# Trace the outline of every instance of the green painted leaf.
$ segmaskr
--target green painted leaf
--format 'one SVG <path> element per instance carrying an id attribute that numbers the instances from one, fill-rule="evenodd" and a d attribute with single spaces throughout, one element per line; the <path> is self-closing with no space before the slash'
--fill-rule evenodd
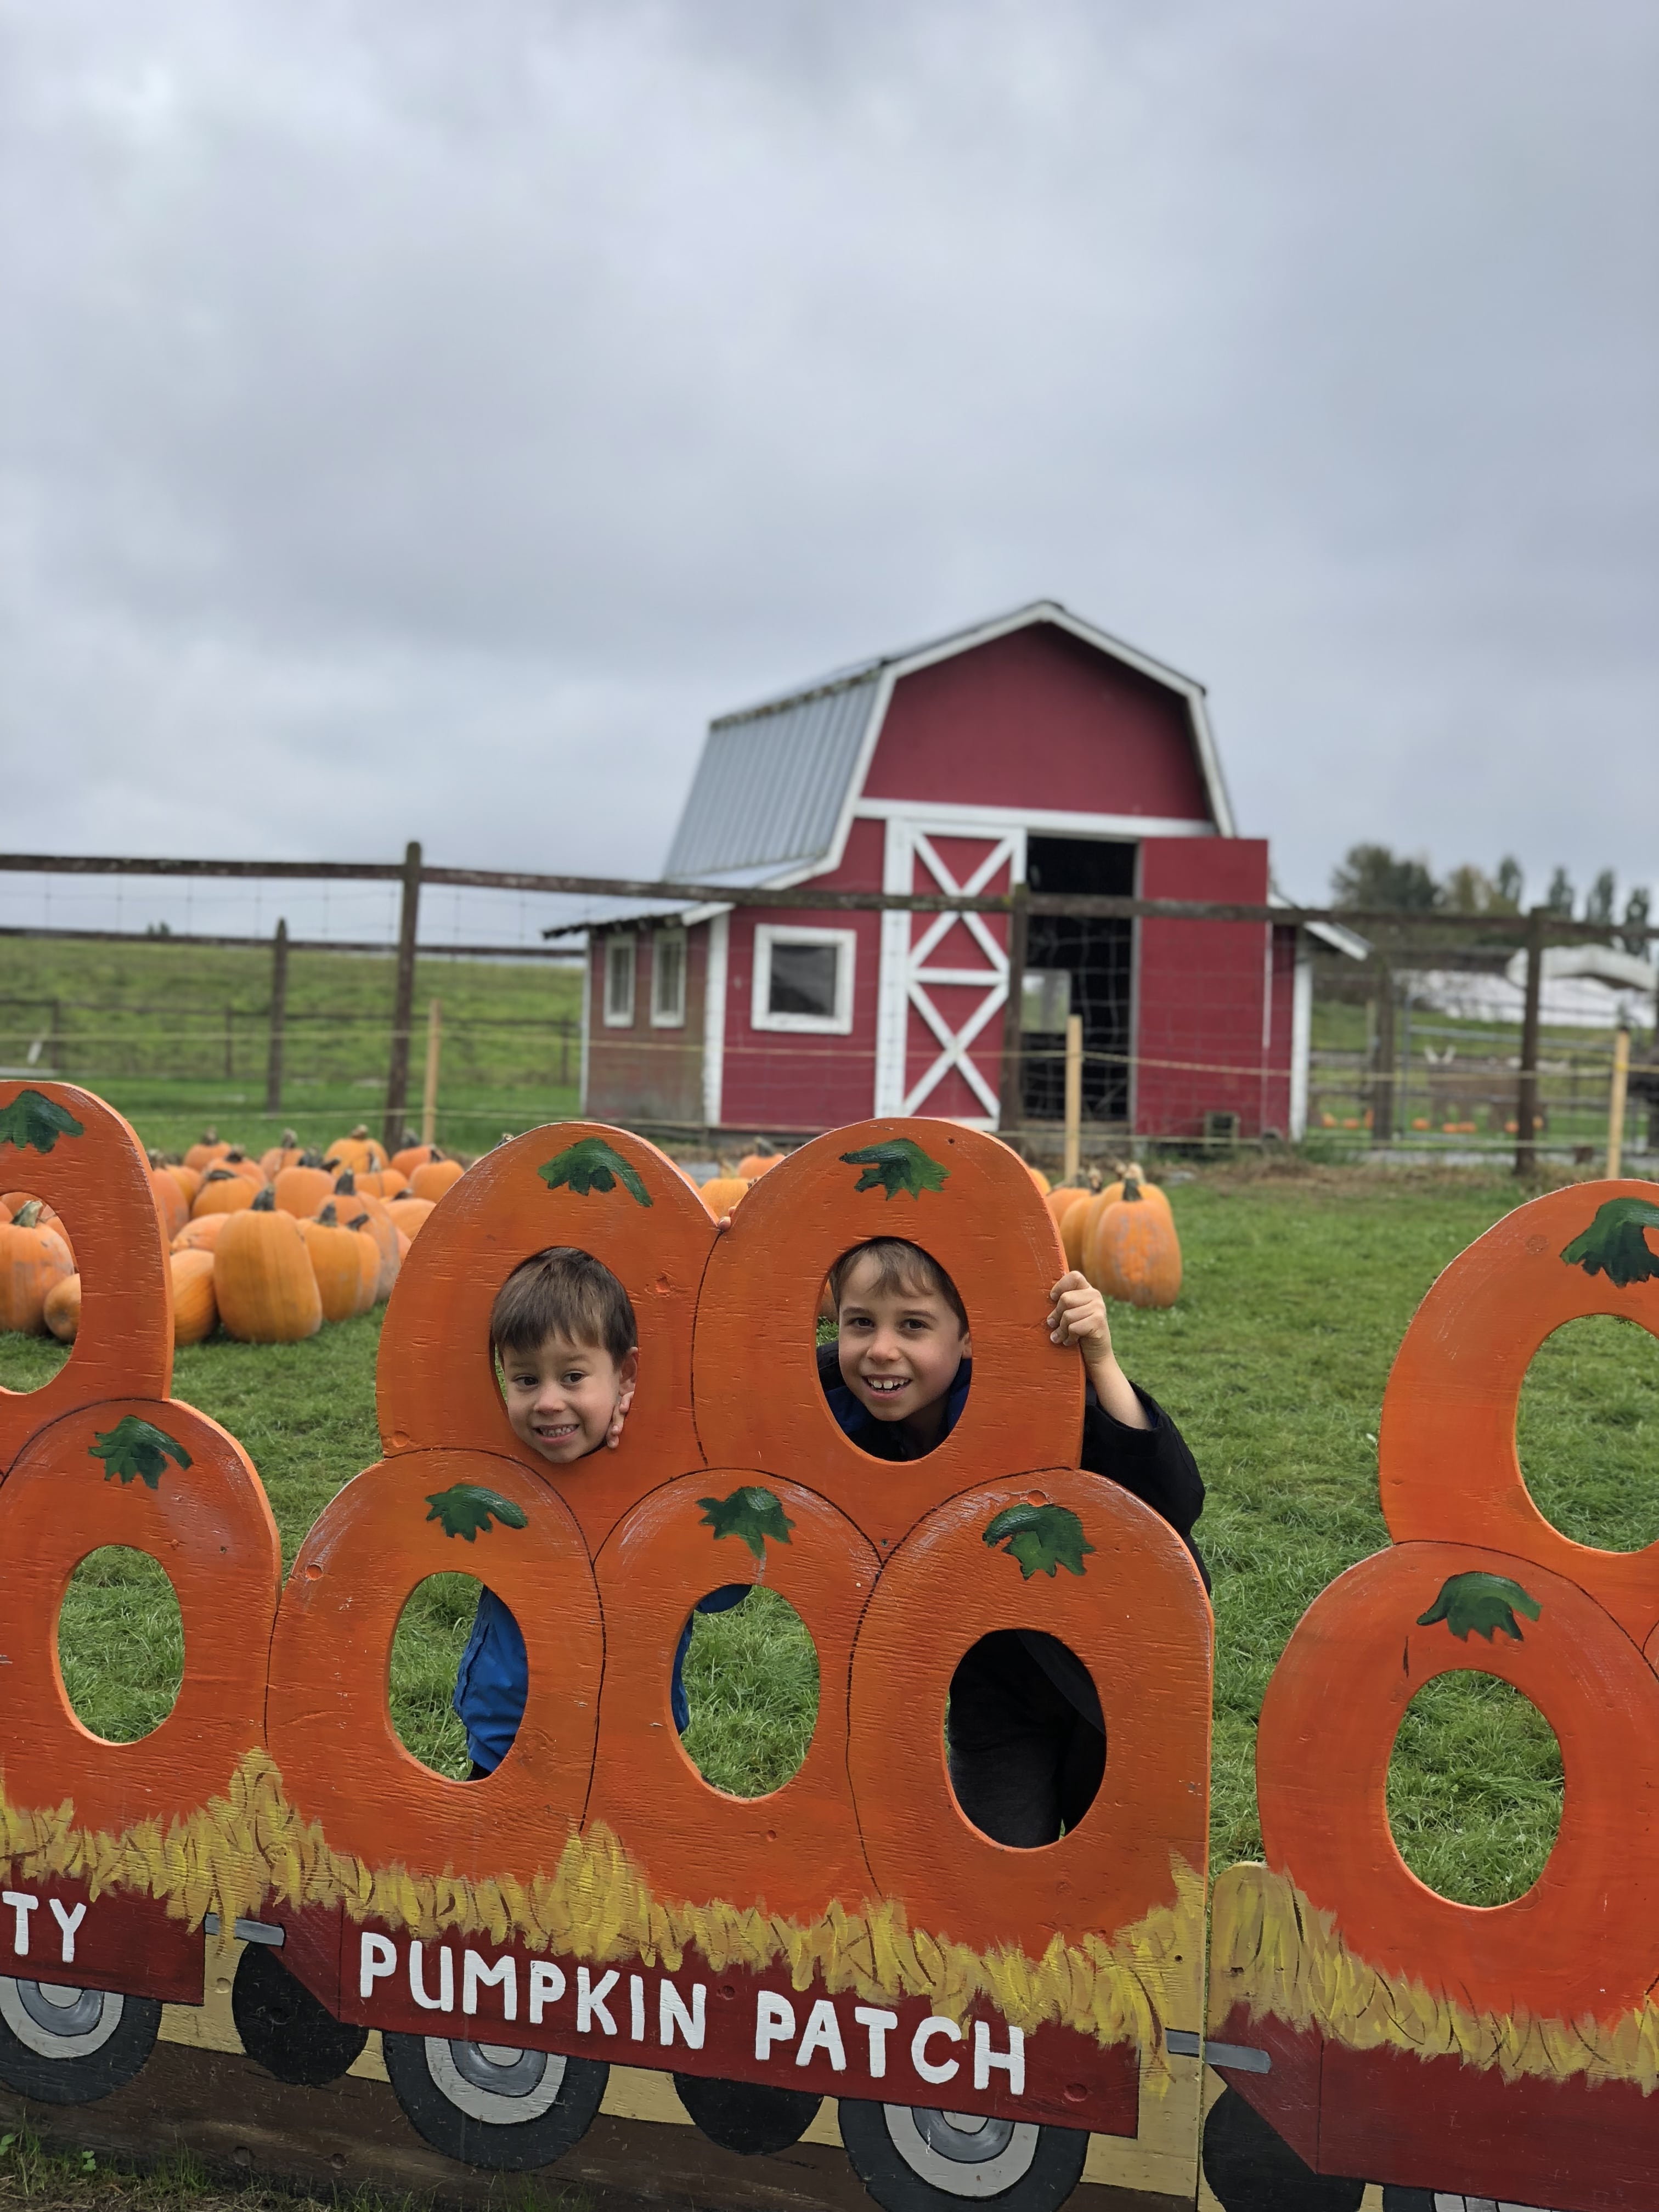
<path id="1" fill-rule="evenodd" d="M 940 1191 L 950 1172 L 910 1139 L 900 1137 L 840 1156 L 843 1163 L 860 1166 L 865 1170 L 854 1185 L 854 1193 L 882 1188 L 888 1200 L 902 1191 L 917 1199 L 926 1191 Z"/>
<path id="2" fill-rule="evenodd" d="M 609 1194 L 619 1182 L 639 1204 L 648 1208 L 653 1202 L 637 1171 L 603 1138 L 593 1136 L 580 1140 L 542 1165 L 537 1171 L 550 1189 L 567 1185 L 574 1194 L 586 1196 L 592 1191 Z"/>
<path id="3" fill-rule="evenodd" d="M 481 1485 L 459 1484 L 425 1497 L 429 1508 L 426 1521 L 438 1522 L 448 1538 L 461 1537 L 471 1544 L 478 1533 L 489 1533 L 495 1522 L 510 1529 L 520 1529 L 527 1525 L 527 1514 L 516 1503 Z"/>
<path id="4" fill-rule="evenodd" d="M 766 1537 L 787 1544 L 794 1522 L 785 1515 L 780 1501 L 769 1489 L 757 1486 L 741 1487 L 722 1500 L 708 1496 L 696 1501 L 703 1510 L 700 1524 L 710 1526 L 716 1540 L 729 1535 L 738 1537 L 748 1546 L 756 1559 L 764 1565 Z"/>
<path id="5" fill-rule="evenodd" d="M 0 1144 L 9 1143 L 19 1149 L 32 1148 L 43 1154 L 50 1153 L 60 1136 L 78 1138 L 84 1134 L 84 1127 L 66 1109 L 33 1088 L 20 1091 L 9 1105 L 0 1110 Z"/>
<path id="6" fill-rule="evenodd" d="M 989 1522 L 981 1539 L 992 1549 L 1000 1547 L 1020 1565 L 1023 1581 L 1041 1571 L 1053 1579 L 1058 1565 L 1078 1577 L 1085 1574 L 1084 1556 L 1097 1548 L 1085 1539 L 1079 1517 L 1069 1509 L 1059 1505 L 1024 1504 L 1003 1509 Z"/>
<path id="7" fill-rule="evenodd" d="M 1434 1605 L 1418 1619 L 1418 1626 L 1429 1626 L 1443 1620 L 1454 1636 L 1465 1642 L 1472 1630 L 1490 1642 L 1498 1629 L 1517 1642 L 1524 1639 L 1515 1614 L 1517 1610 L 1536 1621 L 1542 1607 L 1516 1581 L 1485 1571 L 1469 1571 L 1447 1578 Z"/>
<path id="8" fill-rule="evenodd" d="M 1659 1226 L 1659 1205 L 1632 1195 L 1603 1202 L 1590 1224 L 1565 1248 L 1560 1255 L 1566 1263 L 1581 1267 L 1589 1277 L 1604 1272 L 1615 1286 L 1622 1288 L 1659 1276 L 1659 1256 L 1648 1246 L 1644 1230 Z"/>
<path id="9" fill-rule="evenodd" d="M 118 1476 L 125 1487 L 137 1477 L 153 1491 L 159 1490 L 160 1480 L 169 1457 L 182 1471 L 191 1467 L 192 1458 L 185 1448 L 163 1431 L 131 1413 L 107 1432 L 96 1432 L 88 1455 L 105 1462 L 105 1481 Z"/>

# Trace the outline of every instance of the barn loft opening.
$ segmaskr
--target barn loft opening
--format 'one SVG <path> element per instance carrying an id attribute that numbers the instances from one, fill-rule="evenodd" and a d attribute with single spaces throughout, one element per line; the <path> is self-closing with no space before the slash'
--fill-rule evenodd
<path id="1" fill-rule="evenodd" d="M 1126 1123 L 1128 1118 L 1132 993 L 1133 926 L 1129 920 L 1034 915 L 1030 920 L 1022 1023 L 1024 1115 L 1028 1120 L 1060 1120 L 1064 1114 L 1064 1030 L 1068 1014 L 1079 1014 L 1083 1023 L 1082 1114 L 1086 1121 Z M 1033 836 L 1027 842 L 1027 881 L 1031 890 L 1059 894 L 1133 896 L 1139 848 L 1133 841 Z"/>

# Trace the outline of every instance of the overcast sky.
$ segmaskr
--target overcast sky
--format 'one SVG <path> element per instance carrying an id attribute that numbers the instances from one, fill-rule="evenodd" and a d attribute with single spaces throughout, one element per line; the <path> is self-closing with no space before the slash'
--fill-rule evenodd
<path id="1" fill-rule="evenodd" d="M 1659 9 L 1645 0 L 0 0 L 5 308 L 0 349 L 5 846 L 29 849 L 383 858 L 419 836 L 434 862 L 643 872 L 660 865 L 708 715 L 851 659 L 1048 595 L 1204 681 L 1242 829 L 1269 837 L 1284 889 L 1317 898 L 1346 845 L 1376 837 L 1449 863 L 1518 853 L 1536 896 L 1552 864 L 1652 879 L 1659 780 L 1656 531 Z"/>

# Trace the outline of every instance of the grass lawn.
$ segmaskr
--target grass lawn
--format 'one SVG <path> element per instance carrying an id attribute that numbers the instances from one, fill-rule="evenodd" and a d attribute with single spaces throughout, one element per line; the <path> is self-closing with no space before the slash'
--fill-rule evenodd
<path id="1" fill-rule="evenodd" d="M 1173 1191 L 1188 1271 L 1178 1306 L 1158 1315 L 1113 1309 L 1123 1364 L 1173 1413 L 1192 1443 L 1210 1490 L 1199 1533 L 1215 1577 L 1218 1646 L 1212 1849 L 1217 1868 L 1260 1850 L 1253 1787 L 1254 1729 L 1267 1677 L 1301 1612 L 1343 1568 L 1386 1545 L 1376 1489 L 1376 1431 L 1385 1373 L 1410 1314 L 1441 1267 L 1516 1201 L 1513 1184 L 1437 1170 L 1385 1175 L 1316 1168 L 1288 1176 L 1210 1170 Z M 1559 1820 L 1560 1763 L 1553 1733 L 1534 1710 L 1490 1677 L 1468 1674 L 1431 1685 L 1413 1702 L 1396 1747 L 1389 1800 L 1407 1859 L 1434 1887 L 1472 1903 L 1496 1903 L 1530 1885 Z M 1630 1323 L 1575 1322 L 1541 1350 L 1523 1392 L 1519 1437 L 1522 1462 L 1539 1503 L 1570 1536 L 1625 1549 L 1659 1536 L 1659 1345 Z M 240 1437 L 267 1482 L 289 1561 L 303 1532 L 336 1487 L 377 1456 L 372 1386 L 378 1317 L 366 1317 L 294 1347 L 256 1348 L 222 1341 L 180 1352 L 174 1389 Z M 698 1618 L 686 1677 L 694 1711 L 687 1747 L 719 1786 L 750 1796 L 793 1770 L 809 1740 L 817 1694 L 815 1660 L 788 1607 L 764 1591 L 730 1614 Z M 140 1734 L 164 1709 L 179 1667 L 176 1617 L 155 1585 L 111 1571 L 105 1553 L 76 1577 L 64 1628 L 66 1678 L 88 1723 L 112 1736 Z M 465 1772 L 465 1749 L 447 1700 L 476 1594 L 465 1576 L 427 1583 L 406 1614 L 393 1658 L 393 1712 L 410 1746 L 445 1771 Z M 0 1382 L 28 1388 L 54 1370 L 63 1354 L 45 1340 L 0 1338 Z"/>

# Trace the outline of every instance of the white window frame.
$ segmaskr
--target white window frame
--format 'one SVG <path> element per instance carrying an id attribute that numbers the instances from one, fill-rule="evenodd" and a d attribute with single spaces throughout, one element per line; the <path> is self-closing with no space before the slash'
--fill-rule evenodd
<path id="1" fill-rule="evenodd" d="M 754 1030 L 844 1035 L 852 1030 L 857 945 L 856 930 L 762 924 L 755 931 L 751 1024 Z M 773 1012 L 769 1007 L 773 947 L 777 945 L 832 945 L 838 950 L 835 1012 L 830 1016 Z"/>
<path id="2" fill-rule="evenodd" d="M 653 943 L 650 1022 L 653 1028 L 682 1028 L 685 1025 L 686 1012 L 688 949 L 686 931 L 675 926 L 653 932 Z M 678 949 L 677 1001 L 665 1010 L 661 1002 L 660 983 L 662 973 L 661 957 L 665 945 Z"/>
<path id="3" fill-rule="evenodd" d="M 632 933 L 619 933 L 608 935 L 605 940 L 605 958 L 603 998 L 603 1022 L 607 1028 L 631 1029 L 635 1024 L 637 964 L 637 941 Z M 614 1007 L 611 982 L 614 955 L 625 951 L 627 957 L 627 1003 L 625 1012 Z"/>

